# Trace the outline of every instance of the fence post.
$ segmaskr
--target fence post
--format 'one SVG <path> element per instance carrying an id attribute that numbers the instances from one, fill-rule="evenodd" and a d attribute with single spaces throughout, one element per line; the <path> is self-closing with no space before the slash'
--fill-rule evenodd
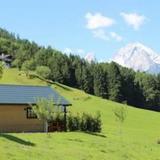
<path id="1" fill-rule="evenodd" d="M 62 106 L 64 107 L 64 131 L 67 132 L 67 111 L 66 106 Z"/>

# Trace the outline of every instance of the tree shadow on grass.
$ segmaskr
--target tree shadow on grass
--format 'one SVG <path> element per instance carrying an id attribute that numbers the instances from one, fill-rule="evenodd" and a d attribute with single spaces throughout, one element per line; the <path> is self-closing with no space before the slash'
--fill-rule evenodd
<path id="1" fill-rule="evenodd" d="M 31 142 L 27 141 L 24 140 L 13 135 L 9 134 L 2 134 L 1 132 L 0 137 L 6 138 L 6 139 L 20 144 L 28 146 L 35 146 L 35 144 Z"/>
<path id="2" fill-rule="evenodd" d="M 94 132 L 83 132 L 90 135 L 97 136 L 104 138 L 108 138 L 107 137 L 106 135 Z"/>

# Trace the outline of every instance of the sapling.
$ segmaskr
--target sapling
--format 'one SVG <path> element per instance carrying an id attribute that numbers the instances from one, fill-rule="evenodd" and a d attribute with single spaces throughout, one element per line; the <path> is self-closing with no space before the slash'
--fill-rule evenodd
<path id="1" fill-rule="evenodd" d="M 120 129 L 120 134 L 122 131 L 122 126 L 125 120 L 126 120 L 127 114 L 127 107 L 125 106 L 120 106 L 122 107 L 118 107 L 113 110 L 116 120 L 117 121 L 118 121 Z"/>

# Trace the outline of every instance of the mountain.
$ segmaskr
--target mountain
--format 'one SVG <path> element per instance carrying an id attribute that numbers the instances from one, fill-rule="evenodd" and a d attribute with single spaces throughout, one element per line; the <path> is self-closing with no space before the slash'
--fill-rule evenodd
<path id="1" fill-rule="evenodd" d="M 136 71 L 145 71 L 149 73 L 153 73 L 155 74 L 160 73 L 160 55 L 154 51 L 150 48 L 140 43 L 132 43 L 127 45 L 123 48 L 121 48 L 115 56 L 112 61 L 113 61 L 125 67 L 131 68 L 135 70 Z"/>

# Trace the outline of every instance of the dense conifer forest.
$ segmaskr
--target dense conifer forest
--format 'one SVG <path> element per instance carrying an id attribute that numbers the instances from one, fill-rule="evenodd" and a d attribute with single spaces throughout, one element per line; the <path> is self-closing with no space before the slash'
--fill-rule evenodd
<path id="1" fill-rule="evenodd" d="M 88 62 L 84 59 L 79 56 L 71 54 L 69 56 L 51 47 L 47 47 L 41 46 L 34 42 L 31 42 L 25 39 L 21 39 L 18 35 L 11 33 L 4 29 L 0 29 L 0 55 L 2 53 L 11 55 L 13 58 L 12 66 L 24 71 L 27 75 L 30 72 L 34 72 L 43 77 L 50 80 L 83 90 L 88 93 L 107 99 L 131 105 L 136 107 L 153 110 L 160 111 L 160 74 L 156 75 L 153 75 L 142 72 L 136 72 L 131 69 L 125 68 L 113 62 L 109 63 Z"/>

